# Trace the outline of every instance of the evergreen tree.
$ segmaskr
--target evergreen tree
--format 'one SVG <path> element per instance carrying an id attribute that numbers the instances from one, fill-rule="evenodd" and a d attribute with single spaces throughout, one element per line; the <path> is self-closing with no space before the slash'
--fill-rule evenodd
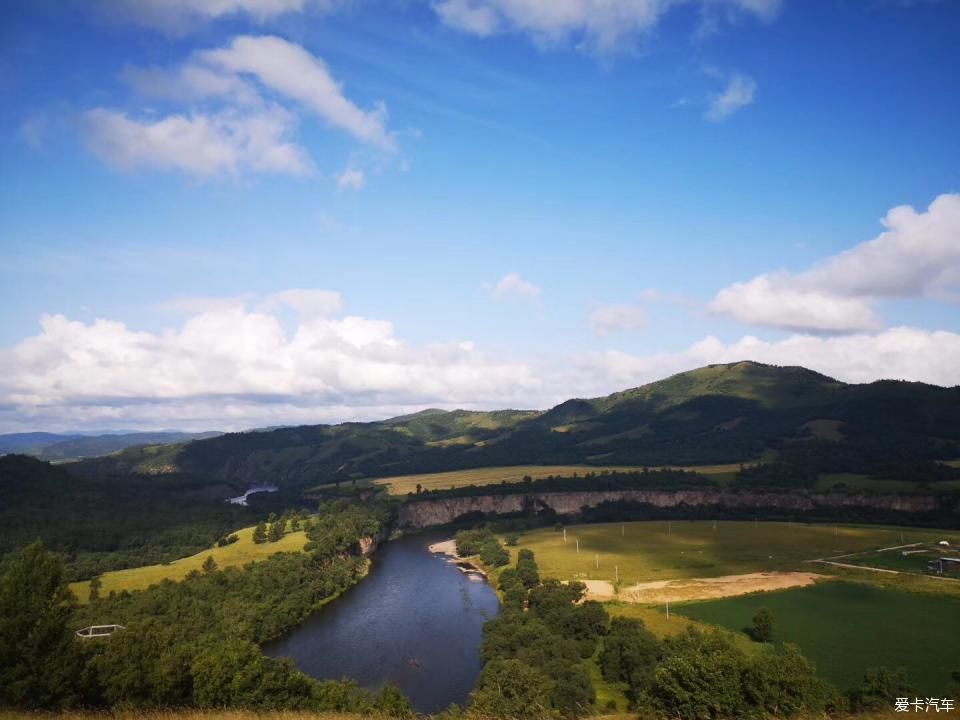
<path id="1" fill-rule="evenodd" d="M 267 539 L 266 524 L 262 521 L 257 524 L 253 533 L 252 539 L 255 544 L 260 544 L 265 543 Z"/>
<path id="2" fill-rule="evenodd" d="M 204 573 L 209 574 L 214 572 L 218 569 L 218 565 L 212 555 L 208 555 L 202 565 L 202 569 Z"/>
<path id="3" fill-rule="evenodd" d="M 269 529 L 268 538 L 270 542 L 276 542 L 283 538 L 284 532 L 282 522 L 278 521 L 272 524 Z"/>
<path id="4" fill-rule="evenodd" d="M 773 640 L 774 634 L 774 619 L 770 610 L 762 606 L 753 616 L 753 625 L 750 633 L 754 640 L 765 643 Z"/>
<path id="5" fill-rule="evenodd" d="M 0 580 L 0 705 L 26 708 L 71 706 L 80 702 L 79 685 L 81 666 L 77 640 L 68 625 L 75 600 L 67 585 L 60 560 L 36 541 L 15 556 Z"/>
<path id="6" fill-rule="evenodd" d="M 102 587 L 102 582 L 98 576 L 91 579 L 89 586 L 89 602 L 93 603 L 100 599 L 100 591 Z"/>

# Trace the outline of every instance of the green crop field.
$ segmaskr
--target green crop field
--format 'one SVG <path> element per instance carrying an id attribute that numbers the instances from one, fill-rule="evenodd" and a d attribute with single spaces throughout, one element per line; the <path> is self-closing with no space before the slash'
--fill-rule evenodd
<path id="1" fill-rule="evenodd" d="M 906 542 L 934 542 L 945 538 L 953 544 L 960 542 L 960 532 L 877 526 L 814 525 L 787 523 L 717 521 L 715 529 L 712 521 L 643 521 L 568 526 L 566 543 L 562 533 L 552 528 L 539 530 L 522 535 L 517 546 L 510 549 L 514 559 L 519 549 L 528 548 L 534 552 L 542 575 L 563 579 L 598 579 L 613 582 L 617 571 L 622 584 L 679 578 L 708 577 L 764 571 L 801 570 L 820 573 L 827 567 L 802 563 L 808 560 L 892 546 Z M 578 539 L 580 552 L 575 551 Z"/>
<path id="2" fill-rule="evenodd" d="M 165 579 L 180 580 L 193 570 L 199 570 L 208 556 L 212 556 L 220 568 L 239 566 L 262 560 L 278 552 L 301 552 L 306 544 L 306 534 L 301 531 L 288 533 L 278 542 L 257 544 L 252 541 L 253 527 L 236 530 L 238 541 L 225 547 L 213 547 L 191 556 L 168 563 L 108 572 L 101 576 L 102 586 L 100 592 L 103 597 L 114 591 L 144 589 Z M 82 604 L 89 601 L 89 581 L 71 583 L 70 587 Z"/>
<path id="3" fill-rule="evenodd" d="M 443 490 L 458 487 L 520 482 L 526 475 L 536 480 L 552 476 L 570 477 L 575 473 L 581 476 L 588 473 L 619 472 L 628 472 L 641 471 L 642 467 L 632 466 L 605 467 L 582 465 L 546 466 L 538 465 L 478 468 L 467 470 L 389 477 L 373 480 L 375 484 L 387 486 L 390 494 L 399 495 L 415 492 L 418 483 L 425 490 Z M 676 468 L 696 471 L 706 475 L 730 475 L 739 469 L 739 464 L 705 466 Z M 660 468 L 649 468 L 655 470 Z"/>
<path id="4" fill-rule="evenodd" d="M 960 599 L 917 594 L 838 581 L 792 590 L 685 604 L 676 608 L 676 612 L 697 620 L 737 631 L 749 626 L 754 613 L 761 607 L 769 608 L 775 617 L 776 639 L 796 643 L 817 665 L 820 673 L 842 690 L 857 684 L 868 667 L 905 667 L 921 696 L 941 697 L 952 671 L 960 668 L 960 647 L 955 640 L 960 637 Z"/>
<path id="5" fill-rule="evenodd" d="M 916 484 L 908 481 L 889 479 L 875 479 L 864 474 L 848 473 L 824 473 L 819 475 L 815 486 L 815 490 L 829 490 L 839 483 L 851 490 L 871 490 L 881 492 L 895 492 L 908 491 L 916 489 Z"/>

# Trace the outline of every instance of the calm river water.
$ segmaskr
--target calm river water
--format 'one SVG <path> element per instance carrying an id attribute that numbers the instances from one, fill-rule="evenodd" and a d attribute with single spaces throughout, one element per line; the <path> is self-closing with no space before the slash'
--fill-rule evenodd
<path id="1" fill-rule="evenodd" d="M 427 713 L 442 709 L 453 703 L 464 704 L 481 668 L 479 653 L 482 625 L 500 609 L 494 590 L 484 582 L 469 579 L 443 558 L 432 555 L 426 545 L 449 536 L 425 533 L 383 544 L 374 555 L 369 576 L 286 635 L 263 646 L 266 655 L 291 657 L 300 670 L 319 679 L 354 678 L 364 688 L 375 690 L 388 683 L 398 686 L 410 699 L 418 712 Z"/>

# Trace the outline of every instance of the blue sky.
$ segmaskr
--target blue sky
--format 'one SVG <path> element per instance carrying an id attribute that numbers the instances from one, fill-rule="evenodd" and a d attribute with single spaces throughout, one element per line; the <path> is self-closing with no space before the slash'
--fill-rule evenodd
<path id="1" fill-rule="evenodd" d="M 805 365 L 855 383 L 896 376 L 948 385 L 960 383 L 960 147 L 956 131 L 960 108 L 960 5 L 947 1 L 651 0 L 434 0 L 222 0 L 101 0 L 85 3 L 5 3 L 0 12 L 0 289 L 0 430 L 251 426 L 380 417 L 421 407 L 545 407 L 566 397 L 602 394 L 699 365 L 743 359 Z"/>

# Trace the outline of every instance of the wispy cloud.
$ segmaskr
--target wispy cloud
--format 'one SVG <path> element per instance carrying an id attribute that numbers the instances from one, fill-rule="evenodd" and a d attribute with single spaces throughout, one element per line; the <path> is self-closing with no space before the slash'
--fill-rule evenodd
<path id="1" fill-rule="evenodd" d="M 670 0 L 607 0 L 600 2 L 577 0 L 562 2 L 550 0 L 436 0 L 432 6 L 442 22 L 461 31 L 483 37 L 505 32 L 519 32 L 529 34 L 538 44 L 558 44 L 570 41 L 582 48 L 602 52 L 615 50 L 653 29 L 667 12 L 678 4 Z M 781 0 L 697 0 L 716 26 L 723 19 L 745 15 L 765 20 L 771 20 L 779 10 Z"/>
<path id="2" fill-rule="evenodd" d="M 496 299 L 511 298 L 509 297 L 531 299 L 539 297 L 541 293 L 541 289 L 538 285 L 523 279 L 517 272 L 511 272 L 500 279 L 492 288 L 492 294 Z"/>
<path id="3" fill-rule="evenodd" d="M 338 187 L 344 189 L 360 190 L 365 186 L 366 178 L 364 171 L 359 169 L 352 168 L 348 168 L 338 174 L 336 178 Z"/>
<path id="4" fill-rule="evenodd" d="M 757 83 L 750 77 L 741 73 L 734 73 L 730 77 L 724 90 L 713 95 L 710 100 L 708 108 L 704 117 L 711 122 L 720 122 L 726 119 L 741 109 L 753 103 L 757 88 Z"/>

